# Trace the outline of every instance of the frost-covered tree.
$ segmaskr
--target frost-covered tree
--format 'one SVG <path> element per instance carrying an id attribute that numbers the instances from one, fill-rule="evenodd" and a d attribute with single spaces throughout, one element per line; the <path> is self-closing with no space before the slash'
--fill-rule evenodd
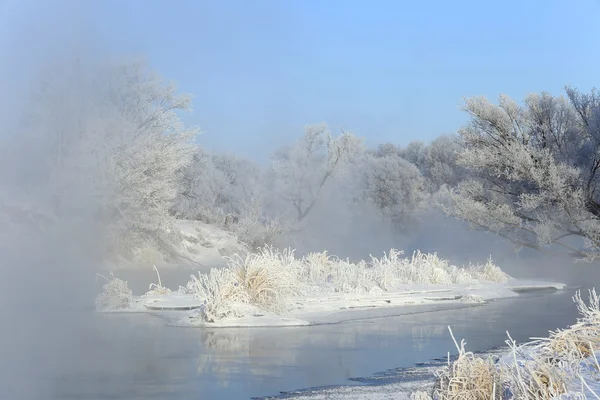
<path id="1" fill-rule="evenodd" d="M 229 180 L 226 174 L 214 165 L 212 154 L 203 149 L 198 147 L 194 153 L 190 164 L 183 172 L 183 179 L 182 190 L 175 202 L 172 209 L 173 213 L 180 218 L 198 220 L 207 223 L 219 223 L 225 218 L 225 211 L 221 208 L 221 204 L 225 201 L 229 187 Z"/>
<path id="2" fill-rule="evenodd" d="M 424 179 L 416 166 L 402 158 L 393 152 L 388 152 L 379 157 L 371 155 L 365 157 L 364 164 L 361 165 L 361 175 L 363 195 L 367 203 L 373 205 L 380 213 L 382 217 L 391 221 L 393 227 L 398 231 L 402 231 L 408 228 L 419 212 L 425 208 L 427 195 L 424 190 Z"/>
<path id="3" fill-rule="evenodd" d="M 459 157 L 459 162 L 469 170 L 472 178 L 463 182 L 454 190 L 450 191 L 445 209 L 452 215 L 469 222 L 476 228 L 494 232 L 517 245 L 539 250 L 561 252 L 581 259 L 594 260 L 600 255 L 600 196 L 599 190 L 600 150 L 600 95 L 595 91 L 584 95 L 573 88 L 567 88 L 567 98 L 554 97 L 546 93 L 529 95 L 522 106 L 502 95 L 496 105 L 481 97 L 467 99 L 464 108 L 471 116 L 471 122 L 460 131 L 464 148 Z"/>
<path id="4" fill-rule="evenodd" d="M 347 167 L 353 159 L 363 151 L 361 142 L 358 138 L 351 134 L 344 132 L 339 136 L 333 138 L 325 124 L 318 124 L 305 127 L 304 135 L 291 147 L 278 151 L 273 158 L 273 176 L 275 181 L 276 191 L 288 205 L 292 208 L 296 221 L 303 221 L 320 199 L 324 188 L 334 179 L 347 171 Z"/>
<path id="5" fill-rule="evenodd" d="M 427 146 L 421 141 L 413 141 L 404 148 L 397 150 L 398 155 L 407 161 L 413 164 L 423 173 L 426 171 L 426 162 Z"/>
<path id="6" fill-rule="evenodd" d="M 466 170 L 458 164 L 458 156 L 462 149 L 459 137 L 452 135 L 444 135 L 435 139 L 427 147 L 425 152 L 422 172 L 426 180 L 430 192 L 434 193 L 443 185 L 447 185 L 453 187 L 466 178 Z"/>
<path id="7" fill-rule="evenodd" d="M 178 94 L 174 85 L 166 83 L 158 75 L 151 73 L 141 61 L 109 65 L 82 65 L 78 63 L 68 63 L 46 77 L 44 85 L 36 93 L 25 121 L 24 130 L 15 135 L 14 154 L 27 154 L 28 160 L 11 160 L 15 173 L 8 178 L 18 194 L 12 192 L 11 197 L 21 196 L 52 217 L 70 221 L 84 220 L 104 228 L 104 235 L 98 238 L 98 250 L 114 256 L 131 257 L 144 246 L 152 246 L 167 255 L 175 255 L 174 246 L 179 238 L 168 210 L 181 189 L 181 173 L 190 161 L 193 149 L 192 140 L 198 130 L 184 127 L 177 113 L 191 109 L 190 96 Z M 20 147 L 28 148 L 26 153 Z"/>
<path id="8" fill-rule="evenodd" d="M 260 202 L 265 195 L 265 176 L 260 167 L 251 161 L 231 154 L 224 154 L 210 153 L 199 147 L 194 154 L 192 162 L 184 172 L 184 189 L 178 197 L 172 210 L 180 217 L 198 220 L 208 223 L 223 225 L 231 219 L 238 220 L 247 209 L 255 206 L 256 202 Z"/>

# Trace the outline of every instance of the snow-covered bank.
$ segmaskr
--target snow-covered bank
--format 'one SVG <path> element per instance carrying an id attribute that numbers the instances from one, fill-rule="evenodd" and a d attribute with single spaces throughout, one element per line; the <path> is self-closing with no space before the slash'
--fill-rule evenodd
<path id="1" fill-rule="evenodd" d="M 127 307 L 111 309 L 100 309 L 104 312 L 150 312 L 163 315 L 171 325 L 184 326 L 237 327 L 280 326 L 295 326 L 337 323 L 353 320 L 385 317 L 424 312 L 429 312 L 480 305 L 492 300 L 518 296 L 517 287 L 521 293 L 524 286 L 532 290 L 561 290 L 565 285 L 557 283 L 512 280 L 503 284 L 480 284 L 476 286 L 463 286 L 451 288 L 422 285 L 419 289 L 371 294 L 342 294 L 300 297 L 292 298 L 293 308 L 279 313 L 264 310 L 253 304 L 238 304 L 236 311 L 237 315 L 231 315 L 212 322 L 205 322 L 201 316 L 204 301 L 194 295 L 180 292 L 133 297 Z"/>
<path id="2" fill-rule="evenodd" d="M 545 338 L 532 338 L 531 342 L 519 345 L 508 335 L 508 350 L 499 357 L 482 357 L 466 351 L 464 340 L 459 344 L 452 335 L 458 352 L 458 358 L 436 373 L 437 378 L 430 390 L 420 390 L 411 394 L 411 398 L 424 400 L 431 399 L 439 400 L 454 399 L 490 399 L 494 400 L 515 399 L 575 399 L 600 398 L 600 350 L 600 299 L 594 290 L 590 290 L 588 303 L 584 302 L 579 292 L 573 297 L 578 309 L 580 317 L 575 324 L 564 329 L 549 332 L 549 336 Z"/>
<path id="3" fill-rule="evenodd" d="M 381 379 L 361 378 L 355 380 L 362 385 L 354 385 L 314 388 L 282 393 L 276 396 L 268 396 L 260 399 L 329 400 L 376 400 L 389 399 L 432 400 L 465 399 L 469 400 L 486 399 L 496 400 L 579 399 L 599 399 L 600 390 L 600 300 L 593 289 L 586 305 L 578 291 L 573 298 L 580 313 L 577 323 L 562 330 L 551 331 L 546 338 L 536 339 L 521 345 L 516 345 L 509 336 L 506 347 L 484 353 L 474 354 L 466 351 L 464 342 L 455 342 L 459 354 L 448 358 L 447 362 L 438 359 L 413 367 L 402 369 Z"/>
<path id="4" fill-rule="evenodd" d="M 167 260 L 159 251 L 151 247 L 145 247 L 134 251 L 134 257 L 130 260 L 122 260 L 114 267 L 118 269 L 142 269 L 154 265 L 164 269 L 185 266 L 192 267 L 206 273 L 210 268 L 223 266 L 225 262 L 223 258 L 235 254 L 246 254 L 251 250 L 233 234 L 218 226 L 191 220 L 177 219 L 174 227 L 179 230 L 181 241 L 176 249 L 179 257 Z"/>
<path id="5" fill-rule="evenodd" d="M 227 327 L 284 326 L 321 324 L 478 305 L 490 300 L 517 296 L 523 291 L 544 289 L 559 290 L 565 287 L 559 283 L 514 280 L 489 261 L 484 265 L 472 265 L 462 268 L 454 266 L 432 254 L 415 253 L 409 258 L 403 258 L 401 253 L 393 249 L 382 257 L 356 263 L 329 256 L 325 253 L 312 253 L 305 257 L 296 258 L 291 250 L 279 251 L 266 247 L 258 253 L 228 258 L 226 267 L 192 276 L 190 281 L 176 291 L 163 287 L 157 270 L 158 283 L 150 285 L 150 292 L 135 298 L 124 282 L 113 276 L 104 286 L 104 291 L 97 297 L 97 310 L 105 312 L 150 312 L 162 315 L 173 325 Z"/>

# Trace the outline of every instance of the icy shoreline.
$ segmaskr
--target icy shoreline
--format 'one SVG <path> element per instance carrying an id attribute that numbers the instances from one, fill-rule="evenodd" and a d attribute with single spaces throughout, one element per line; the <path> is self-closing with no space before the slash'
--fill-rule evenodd
<path id="1" fill-rule="evenodd" d="M 323 295 L 300 296 L 289 299 L 290 308 L 282 313 L 269 312 L 250 304 L 238 305 L 244 316 L 228 316 L 214 322 L 207 322 L 197 317 L 204 303 L 194 295 L 175 292 L 134 297 L 130 306 L 126 308 L 99 310 L 104 313 L 148 313 L 166 318 L 169 325 L 187 327 L 268 327 L 301 326 L 337 323 L 354 320 L 427 312 L 481 305 L 493 300 L 519 296 L 519 293 L 540 290 L 561 290 L 565 288 L 565 284 L 549 282 L 523 281 L 512 279 L 505 283 L 483 283 L 472 285 L 457 285 L 453 287 L 438 285 L 406 285 L 405 291 L 357 294 L 339 293 Z"/>
<path id="2" fill-rule="evenodd" d="M 154 265 L 157 281 L 149 285 L 147 293 L 140 297 L 135 297 L 126 282 L 111 274 L 110 278 L 102 276 L 106 282 L 96 300 L 96 310 L 103 312 L 147 312 L 167 318 L 169 325 L 193 327 L 250 327 L 301 326 L 344 322 L 350 320 L 373 318 L 477 305 L 496 299 L 515 297 L 524 292 L 535 290 L 561 290 L 566 286 L 560 283 L 513 279 L 490 260 L 483 264 L 459 267 L 433 254 L 416 251 L 409 257 L 394 248 L 381 256 L 355 262 L 329 255 L 325 252 L 308 254 L 297 258 L 291 248 L 281 250 L 267 246 L 254 253 L 224 257 L 225 266 L 191 276 L 189 281 L 175 291 L 163 286 L 158 268 Z"/>

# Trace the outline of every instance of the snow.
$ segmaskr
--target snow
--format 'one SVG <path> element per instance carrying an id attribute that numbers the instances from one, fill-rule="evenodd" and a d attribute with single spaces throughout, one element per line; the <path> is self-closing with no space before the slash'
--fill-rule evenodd
<path id="1" fill-rule="evenodd" d="M 178 268 L 184 266 L 192 266 L 203 272 L 207 271 L 212 267 L 222 267 L 225 263 L 223 257 L 235 254 L 245 254 L 249 252 L 249 248 L 234 235 L 218 226 L 192 220 L 176 219 L 174 226 L 181 232 L 182 241 L 176 250 L 181 257 L 167 261 L 158 250 L 151 247 L 140 249 L 132 260 L 122 260 L 114 267 L 118 269 L 149 268 L 155 265 L 161 268 Z"/>
<path id="2" fill-rule="evenodd" d="M 201 307 L 202 301 L 198 299 L 193 295 L 180 293 L 171 293 L 173 294 L 163 295 L 148 296 L 144 299 L 140 299 L 143 307 L 149 310 L 171 310 L 180 311 L 197 309 Z"/>
<path id="3" fill-rule="evenodd" d="M 350 320 L 376 318 L 414 313 L 435 311 L 481 305 L 496 299 L 519 296 L 516 291 L 551 289 L 559 290 L 565 288 L 564 284 L 548 282 L 522 281 L 512 279 L 508 282 L 471 285 L 458 285 L 450 288 L 439 285 L 412 285 L 403 291 L 356 294 L 343 293 L 307 296 L 297 296 L 289 300 L 292 308 L 282 313 L 268 312 L 250 304 L 237 304 L 238 316 L 233 315 L 214 322 L 206 322 L 197 317 L 203 302 L 192 294 L 174 292 L 169 294 L 134 297 L 132 308 L 101 310 L 105 312 L 151 312 L 157 315 L 162 311 L 181 311 L 177 313 L 164 313 L 164 317 L 170 325 L 197 327 L 201 326 L 220 327 L 255 327 L 298 326 L 345 322 Z"/>
<path id="4" fill-rule="evenodd" d="M 216 228 L 190 221 L 180 221 L 179 227 L 193 245 L 197 259 L 207 260 L 207 249 L 216 249 L 224 266 L 191 276 L 189 282 L 175 291 L 162 286 L 159 270 L 154 266 L 158 282 L 149 284 L 149 291 L 141 297 L 134 297 L 125 282 L 111 275 L 97 299 L 97 310 L 105 312 L 145 311 L 163 315 L 171 325 L 185 326 L 240 327 L 275 326 L 293 326 L 336 323 L 352 320 L 482 305 L 491 300 L 517 296 L 521 293 L 536 290 L 560 290 L 566 286 L 559 283 L 517 280 L 507 275 L 489 260 L 483 265 L 455 266 L 433 254 L 427 254 L 417 251 L 410 257 L 403 257 L 403 252 L 393 249 L 379 258 L 371 256 L 371 260 L 356 263 L 330 256 L 326 252 L 312 253 L 297 259 L 292 249 L 278 250 L 268 245 L 255 253 L 246 252 L 236 253 L 229 257 L 221 255 L 223 246 L 241 250 L 233 236 Z"/>
<path id="5" fill-rule="evenodd" d="M 266 397 L 262 400 L 284 398 L 291 398 L 295 400 L 398 400 L 411 399 L 411 394 L 417 391 L 425 389 L 425 386 L 431 386 L 422 382 L 405 382 L 401 383 L 395 383 L 386 385 L 370 386 L 344 386 L 321 389 L 317 389 L 293 393 L 285 393 L 285 395 L 280 397 Z"/>
<path id="6" fill-rule="evenodd" d="M 235 254 L 244 254 L 250 251 L 248 247 L 237 239 L 235 235 L 222 229 L 215 225 L 206 224 L 199 221 L 185 220 L 177 220 L 176 225 L 181 231 L 183 235 L 183 242 L 180 250 L 184 256 L 194 263 L 209 267 L 222 266 L 224 263 L 223 257 Z"/>

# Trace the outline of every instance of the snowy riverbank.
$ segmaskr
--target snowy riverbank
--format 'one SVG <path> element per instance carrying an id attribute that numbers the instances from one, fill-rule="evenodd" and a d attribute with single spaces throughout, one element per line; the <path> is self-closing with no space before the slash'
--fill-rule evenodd
<path id="1" fill-rule="evenodd" d="M 558 283 L 512 280 L 501 284 L 490 283 L 470 286 L 460 285 L 450 288 L 437 285 L 420 285 L 404 291 L 360 294 L 337 294 L 317 296 L 297 297 L 289 300 L 293 305 L 291 309 L 280 313 L 265 311 L 252 304 L 238 305 L 238 315 L 231 315 L 213 322 L 207 322 L 201 317 L 203 301 L 190 294 L 176 293 L 135 297 L 130 307 L 121 309 L 103 310 L 107 312 L 149 312 L 164 316 L 171 325 L 184 326 L 237 327 L 282 326 L 295 326 L 319 324 L 336 323 L 352 320 L 373 318 L 422 312 L 426 312 L 479 305 L 492 300 L 517 296 L 522 292 L 538 290 L 560 290 L 564 288 L 563 284 Z"/>
<path id="2" fill-rule="evenodd" d="M 403 258 L 401 253 L 393 249 L 382 257 L 356 263 L 329 256 L 325 253 L 313 253 L 297 259 L 291 251 L 278 251 L 271 248 L 265 248 L 258 253 L 227 258 L 227 266 L 192 276 L 189 282 L 175 291 L 162 286 L 157 270 L 158 283 L 150 285 L 150 290 L 142 296 L 133 296 L 126 282 L 112 276 L 104 286 L 104 290 L 98 297 L 96 303 L 99 312 L 147 312 L 163 316 L 169 324 L 181 326 L 244 327 L 269 326 L 294 326 L 342 322 L 352 320 L 479 305 L 491 300 L 517 296 L 522 292 L 533 290 L 561 290 L 565 285 L 558 283 L 515 280 L 507 275 L 489 261 L 484 265 L 473 265 L 458 268 L 433 254 L 414 253 L 411 258 Z"/>

